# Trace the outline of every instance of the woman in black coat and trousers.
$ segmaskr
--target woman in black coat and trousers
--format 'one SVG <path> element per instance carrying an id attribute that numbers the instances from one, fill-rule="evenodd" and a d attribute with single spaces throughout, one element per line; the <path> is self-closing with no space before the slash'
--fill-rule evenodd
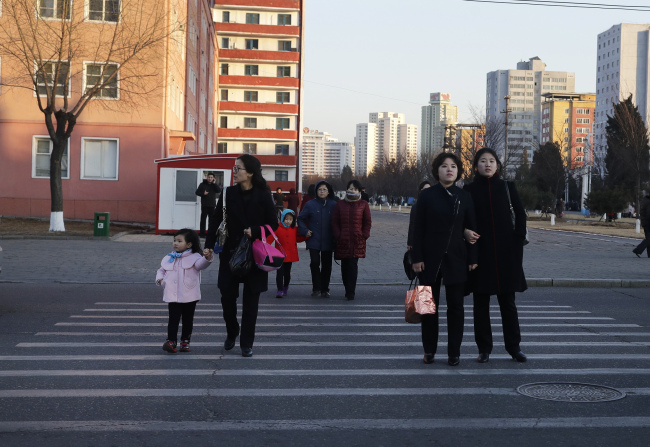
<path id="1" fill-rule="evenodd" d="M 413 270 L 418 273 L 422 284 L 431 286 L 437 309 L 440 301 L 440 284 L 444 283 L 446 292 L 448 335 L 448 365 L 455 366 L 459 365 L 460 347 L 462 342 L 464 325 L 464 290 L 468 272 L 476 267 L 476 255 L 474 246 L 467 244 L 463 236 L 463 229 L 475 229 L 474 206 L 470 195 L 455 185 L 456 180 L 461 176 L 463 171 L 461 162 L 453 153 L 440 153 L 432 163 L 433 176 L 439 183 L 422 191 L 418 199 L 415 220 L 412 251 Z M 439 326 L 438 311 L 434 314 L 422 315 L 421 329 L 424 352 L 424 363 L 432 363 L 437 349 Z"/>
<path id="2" fill-rule="evenodd" d="M 521 336 L 515 299 L 515 292 L 522 292 L 528 289 L 523 269 L 523 248 L 526 235 L 526 214 L 514 184 L 498 178 L 502 166 L 495 151 L 489 148 L 483 148 L 478 151 L 474 159 L 473 166 L 476 176 L 473 183 L 466 185 L 464 189 L 472 195 L 476 213 L 478 232 L 466 231 L 466 237 L 469 242 L 478 246 L 478 265 L 473 282 L 474 320 L 475 339 L 479 350 L 478 363 L 488 363 L 493 344 L 489 309 L 490 295 L 497 295 L 501 313 L 506 351 L 518 362 L 525 362 L 527 359 L 520 349 Z M 515 222 L 513 227 L 511 205 L 514 211 Z"/>
<path id="3" fill-rule="evenodd" d="M 229 262 L 243 235 L 251 239 L 261 239 L 261 226 L 268 225 L 275 231 L 279 225 L 272 196 L 269 188 L 261 173 L 261 163 L 255 156 L 244 154 L 236 159 L 233 169 L 235 185 L 226 189 L 226 221 L 228 236 L 221 252 L 218 279 L 218 284 L 221 294 L 221 301 L 227 332 L 224 348 L 230 351 L 235 345 L 236 339 L 240 334 L 240 326 L 237 320 L 237 299 L 239 295 L 239 284 L 244 283 L 243 295 L 240 344 L 242 356 L 251 357 L 252 353 L 260 293 L 268 290 L 268 273 L 253 266 L 249 272 L 243 276 L 234 276 L 230 271 Z M 211 248 L 215 246 L 218 228 L 222 220 L 223 193 L 217 204 L 217 209 L 211 217 L 205 246 Z"/>

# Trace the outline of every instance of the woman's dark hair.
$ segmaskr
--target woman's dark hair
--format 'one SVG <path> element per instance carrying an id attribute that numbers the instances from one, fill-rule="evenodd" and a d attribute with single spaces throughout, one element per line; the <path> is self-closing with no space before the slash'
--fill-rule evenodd
<path id="1" fill-rule="evenodd" d="M 313 184 L 311 184 L 308 186 L 307 195 L 311 196 L 315 196 L 315 185 Z"/>
<path id="2" fill-rule="evenodd" d="M 358 180 L 354 179 L 353 179 L 349 181 L 346 186 L 346 189 L 349 189 L 350 185 L 352 185 L 360 192 L 361 192 L 363 188 L 361 184 Z"/>
<path id="3" fill-rule="evenodd" d="M 502 164 L 495 150 L 490 148 L 486 147 L 477 151 L 477 152 L 474 158 L 472 167 L 475 172 L 477 171 L 478 162 L 481 156 L 487 153 L 493 156 L 497 163 L 497 169 L 493 176 L 498 176 L 502 169 Z"/>
<path id="4" fill-rule="evenodd" d="M 261 162 L 255 157 L 249 154 L 244 154 L 236 158 L 239 160 L 241 160 L 244 165 L 245 170 L 249 173 L 253 174 L 251 180 L 252 186 L 262 189 L 270 191 L 270 189 L 266 181 L 263 177 L 261 167 Z"/>
<path id="5" fill-rule="evenodd" d="M 191 243 L 192 245 L 191 247 L 192 253 L 200 253 L 202 252 L 201 248 L 201 244 L 199 236 L 197 232 L 188 228 L 184 228 L 177 231 L 174 236 L 182 235 L 187 243 Z"/>
<path id="6" fill-rule="evenodd" d="M 337 201 L 338 199 L 335 194 L 333 188 L 327 181 L 323 180 L 316 182 L 315 188 L 315 192 L 316 192 L 321 184 L 323 184 L 327 187 L 328 191 L 328 195 L 327 197 L 333 200 Z"/>
<path id="7" fill-rule="evenodd" d="M 420 192 L 426 185 L 431 186 L 431 182 L 429 180 L 425 180 L 421 182 L 418 187 L 418 192 Z"/>
<path id="8" fill-rule="evenodd" d="M 445 160 L 450 159 L 457 165 L 458 173 L 455 181 L 461 180 L 464 170 L 461 161 L 454 153 L 443 152 L 436 156 L 436 157 L 432 163 L 432 174 L 436 181 L 439 181 L 439 177 L 438 170 Z"/>

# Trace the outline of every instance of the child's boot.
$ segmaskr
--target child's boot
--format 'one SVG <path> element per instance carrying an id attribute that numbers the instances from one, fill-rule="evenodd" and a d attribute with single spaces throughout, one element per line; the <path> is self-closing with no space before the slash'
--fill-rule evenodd
<path id="1" fill-rule="evenodd" d="M 168 340 L 163 344 L 162 349 L 165 351 L 171 353 L 176 353 L 177 351 L 177 347 L 176 349 L 177 343 L 174 341 Z"/>
<path id="2" fill-rule="evenodd" d="M 279 289 L 276 294 L 276 298 L 282 298 L 284 295 L 283 289 Z"/>
<path id="3" fill-rule="evenodd" d="M 181 352 L 190 352 L 190 340 L 188 339 L 184 340 L 181 340 L 180 351 Z"/>
<path id="4" fill-rule="evenodd" d="M 289 286 L 287 286 L 283 288 L 283 295 L 286 296 L 288 295 L 288 290 Z"/>

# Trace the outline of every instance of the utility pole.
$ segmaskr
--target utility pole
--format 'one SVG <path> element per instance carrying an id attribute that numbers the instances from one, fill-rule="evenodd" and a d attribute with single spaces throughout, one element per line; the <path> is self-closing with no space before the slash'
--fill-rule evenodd
<path id="1" fill-rule="evenodd" d="M 506 95 L 504 98 L 505 102 L 505 110 L 500 112 L 505 114 L 505 123 L 504 146 L 503 169 L 503 178 L 506 179 L 506 168 L 508 165 L 508 137 L 509 117 L 509 113 L 513 111 L 509 106 L 510 96 Z"/>

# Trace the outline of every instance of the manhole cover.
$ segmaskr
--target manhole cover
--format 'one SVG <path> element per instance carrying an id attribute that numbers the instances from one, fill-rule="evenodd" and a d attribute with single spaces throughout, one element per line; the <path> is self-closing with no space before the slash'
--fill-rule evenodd
<path id="1" fill-rule="evenodd" d="M 517 388 L 517 392 L 526 396 L 538 399 L 549 400 L 563 402 L 603 402 L 612 401 L 624 398 L 626 396 L 624 392 L 609 387 L 597 385 L 576 383 L 533 383 L 523 385 Z"/>

